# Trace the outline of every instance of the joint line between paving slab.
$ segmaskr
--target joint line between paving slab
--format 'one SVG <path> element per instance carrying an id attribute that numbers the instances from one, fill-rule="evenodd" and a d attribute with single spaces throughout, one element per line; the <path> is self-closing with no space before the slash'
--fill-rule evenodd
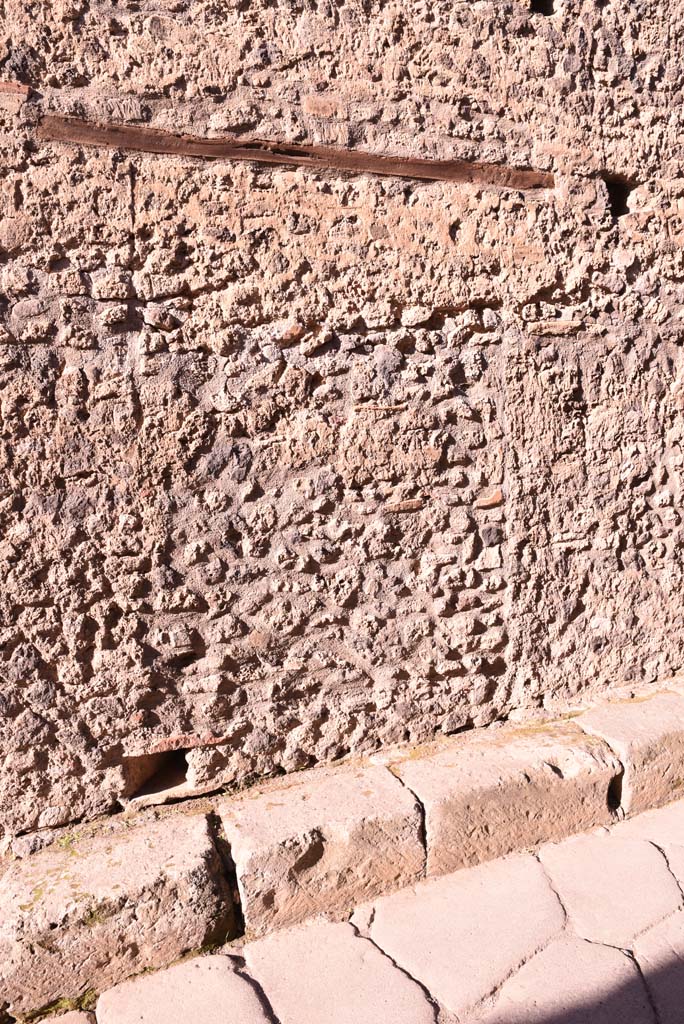
<path id="1" fill-rule="evenodd" d="M 433 1011 L 435 1024 L 439 1024 L 440 1014 L 442 1009 L 439 1004 L 429 991 L 425 984 L 411 974 L 406 968 L 401 965 L 375 941 L 368 932 L 361 932 L 360 928 L 350 920 L 349 923 L 354 932 L 356 937 L 362 941 L 365 939 L 379 951 L 381 955 L 388 959 L 395 968 L 412 982 L 420 988 Z M 372 916 L 367 927 L 371 928 L 372 920 Z M 375 910 L 373 908 L 373 918 Z"/>
<path id="2" fill-rule="evenodd" d="M 633 964 L 642 984 L 645 994 L 647 1000 L 653 1016 L 655 1024 L 662 1024 L 658 1009 L 649 987 L 647 980 L 633 951 L 624 951 L 627 957 Z"/>
<path id="3" fill-rule="evenodd" d="M 259 982 L 250 975 L 246 961 L 244 957 L 231 954 L 236 974 L 246 982 L 251 988 L 259 1002 L 262 1010 L 270 1024 L 281 1024 L 280 1018 L 276 1014 L 268 997 Z"/>
<path id="4" fill-rule="evenodd" d="M 491 988 L 489 992 L 467 1008 L 465 1022 L 471 1014 L 492 1006 L 506 983 L 516 976 L 525 966 L 549 947 L 565 932 L 567 928 L 563 927 L 561 929 L 524 957 L 507 972 L 504 977 Z"/>
<path id="5" fill-rule="evenodd" d="M 424 879 L 427 875 L 428 849 L 427 822 L 426 808 L 422 801 L 418 795 L 393 768 L 393 765 L 385 765 L 386 769 L 393 778 L 397 779 L 400 783 L 413 797 L 417 804 L 419 815 L 419 840 L 423 850 L 423 863 L 420 877 Z"/>

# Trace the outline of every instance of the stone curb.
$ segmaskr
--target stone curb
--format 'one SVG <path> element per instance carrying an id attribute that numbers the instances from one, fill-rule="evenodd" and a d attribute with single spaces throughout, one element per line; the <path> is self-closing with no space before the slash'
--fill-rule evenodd
<path id="1" fill-rule="evenodd" d="M 164 966 L 192 950 L 230 938 L 236 931 L 232 896 L 205 815 L 188 815 L 128 828 L 114 834 L 56 844 L 28 858 L 14 861 L 0 879 L 0 1019 L 22 1019 L 37 1012 L 88 1006 L 93 995 L 142 970 Z"/>
<path id="2" fill-rule="evenodd" d="M 684 788 L 684 692 L 676 684 L 654 695 L 604 703 L 561 720 L 527 725 L 510 724 L 449 737 L 414 750 L 398 749 L 332 768 L 318 768 L 261 784 L 238 796 L 217 799 L 201 814 L 196 805 L 107 820 L 106 826 L 7 863 L 0 877 L 0 1020 L 22 1019 L 41 1010 L 87 1006 L 87 996 L 145 970 L 166 966 L 189 952 L 237 935 L 231 892 L 237 882 L 246 937 L 259 936 L 321 914 L 345 920 L 354 906 L 414 883 L 421 877 L 438 875 L 591 829 L 679 798 Z"/>
<path id="3" fill-rule="evenodd" d="M 445 744 L 429 757 L 400 759 L 387 766 L 416 796 L 425 812 L 427 876 L 440 875 L 601 825 L 608 825 L 615 819 L 607 798 L 612 784 L 622 770 L 622 764 L 602 740 L 587 735 L 575 723 L 563 722 L 548 726 L 502 727 L 485 736 L 478 731 L 463 737 L 464 742 Z"/>
<path id="4" fill-rule="evenodd" d="M 354 904 L 418 881 L 424 871 L 425 851 L 422 833 L 422 814 L 418 801 L 384 766 L 313 771 L 249 793 L 239 800 L 222 800 L 217 807 L 235 866 L 247 934 L 256 935 L 321 914 L 345 916 Z"/>

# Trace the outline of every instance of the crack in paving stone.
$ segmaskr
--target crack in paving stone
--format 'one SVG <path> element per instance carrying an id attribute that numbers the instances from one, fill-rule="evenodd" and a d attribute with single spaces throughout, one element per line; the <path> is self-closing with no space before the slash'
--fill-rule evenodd
<path id="1" fill-rule="evenodd" d="M 628 959 L 632 962 L 642 983 L 646 997 L 653 1015 L 655 1024 L 661 1024 L 661 1019 L 657 1007 L 646 978 L 637 959 L 632 950 L 623 950 Z"/>
<path id="2" fill-rule="evenodd" d="M 559 932 L 555 934 L 528 955 L 524 957 L 507 972 L 505 976 L 477 1001 L 467 1008 L 467 1016 L 464 1021 L 473 1013 L 492 1008 L 505 984 L 516 976 L 524 967 L 556 941 L 564 934 L 566 928 L 562 928 Z"/>
<path id="3" fill-rule="evenodd" d="M 433 1012 L 435 1024 L 440 1024 L 440 1018 L 441 1006 L 422 982 L 411 974 L 407 969 L 403 967 L 374 940 L 370 934 L 364 934 L 360 931 L 359 927 L 350 920 L 348 923 L 353 930 L 356 937 L 367 941 L 372 945 L 401 973 L 421 989 Z"/>
<path id="4" fill-rule="evenodd" d="M 570 916 L 564 904 L 559 891 L 554 884 L 548 872 L 536 851 L 533 855 L 540 867 L 547 883 L 552 893 L 556 896 L 564 917 L 564 928 L 569 922 Z"/>
<path id="5" fill-rule="evenodd" d="M 523 191 L 555 188 L 554 174 L 534 169 L 517 169 L 505 165 L 473 161 L 409 158 L 322 146 L 233 137 L 205 138 L 168 132 L 152 128 L 119 124 L 101 124 L 63 115 L 44 114 L 39 122 L 37 132 L 39 137 L 46 140 L 160 154 L 307 167 L 315 169 L 387 176 L 418 180 L 490 185 Z"/>

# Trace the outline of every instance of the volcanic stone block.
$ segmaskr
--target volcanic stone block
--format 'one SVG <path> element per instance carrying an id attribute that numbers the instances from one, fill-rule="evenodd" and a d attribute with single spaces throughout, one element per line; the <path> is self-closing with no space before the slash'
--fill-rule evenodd
<path id="1" fill-rule="evenodd" d="M 624 766 L 624 776 L 620 801 L 624 814 L 635 814 L 677 799 L 684 791 L 684 695 L 672 692 L 661 692 L 652 697 L 607 703 L 589 710 L 577 719 L 578 724 L 586 733 L 602 738 L 619 756 Z"/>
<path id="2" fill-rule="evenodd" d="M 273 928 L 296 923 L 319 913 L 344 914 L 355 904 L 416 881 L 422 873 L 424 861 L 419 807 L 413 796 L 383 767 L 315 771 L 304 781 L 290 780 L 253 791 L 240 800 L 224 801 L 218 808 L 234 859 L 247 932 L 258 935 Z"/>
<path id="3" fill-rule="evenodd" d="M 551 725 L 504 728 L 461 736 L 437 748 L 433 754 L 418 758 L 414 755 L 392 764 L 391 770 L 414 792 L 425 808 L 428 875 L 442 874 L 601 824 L 609 824 L 612 818 L 607 799 L 611 780 L 622 771 L 619 761 L 603 742 L 585 735 L 573 724 L 558 723 Z"/>
<path id="4" fill-rule="evenodd" d="M 92 989 L 101 990 L 145 969 L 164 966 L 187 951 L 230 934 L 233 921 L 232 900 L 205 816 L 174 817 L 116 833 L 52 847 L 12 864 L 0 880 L 0 1007 L 15 1017 L 24 1016 L 61 999 L 79 999 Z"/>
<path id="5" fill-rule="evenodd" d="M 211 1024 L 268 1024 L 271 1019 L 266 1013 L 252 984 L 237 972 L 235 961 L 229 956 L 213 955 L 193 959 L 158 973 L 130 980 L 104 993 L 97 1002 L 97 1024 L 167 1024 L 174 1021 L 193 1021 Z"/>
<path id="6" fill-rule="evenodd" d="M 470 1019 L 473 1024 L 546 1024 L 550 1021 L 566 1021 L 591 1020 L 591 1024 L 612 1024 L 616 1021 L 628 1021 L 632 1024 L 652 1024 L 654 1019 L 645 986 L 632 960 L 622 951 L 577 939 L 571 935 L 561 935 L 525 964 L 505 982 L 497 996 L 493 1008 Z"/>
<path id="7" fill-rule="evenodd" d="M 280 1024 L 300 1024 L 304 1021 L 331 1024 L 376 1024 L 382 1020 L 396 1024 L 435 1024 L 435 1012 L 422 989 L 366 938 L 357 935 L 349 923 L 333 923 L 320 919 L 290 930 L 280 931 L 247 945 L 244 950 L 248 971 L 260 984 L 267 995 Z M 302 986 L 302 977 L 306 977 L 306 984 Z"/>
<path id="8" fill-rule="evenodd" d="M 563 905 L 574 933 L 588 941 L 630 950 L 634 938 L 681 907 L 681 894 L 675 878 L 671 875 L 664 857 L 651 843 L 639 840 L 618 839 L 610 834 L 574 836 L 559 844 L 545 845 L 539 852 L 539 859 Z M 624 893 L 626 898 L 616 899 L 616 893 Z"/>
<path id="9" fill-rule="evenodd" d="M 681 964 L 684 959 L 684 913 L 679 912 L 663 920 L 637 938 L 633 950 L 635 959 L 648 983 L 649 990 L 657 1013 L 659 1024 L 677 1024 L 682 1018 L 682 995 Z"/>
<path id="10" fill-rule="evenodd" d="M 680 885 L 684 887 L 684 801 L 680 800 L 665 807 L 646 812 L 621 822 L 613 828 L 613 835 L 620 839 L 643 839 L 662 850 L 670 871 Z"/>

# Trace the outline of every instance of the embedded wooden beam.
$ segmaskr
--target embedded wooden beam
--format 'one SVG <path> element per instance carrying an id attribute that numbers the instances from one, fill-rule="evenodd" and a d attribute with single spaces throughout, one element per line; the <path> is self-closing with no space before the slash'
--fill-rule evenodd
<path id="1" fill-rule="evenodd" d="M 500 164 L 454 160 L 436 160 L 390 156 L 326 146 L 319 146 L 230 137 L 204 138 L 143 127 L 117 124 L 100 124 L 66 116 L 49 114 L 44 115 L 38 126 L 38 137 L 58 142 L 169 155 L 240 161 L 286 166 L 300 166 L 314 169 L 387 176 L 416 180 L 437 181 L 490 185 L 519 190 L 554 188 L 554 178 L 551 173 L 530 169 L 519 169 Z"/>

